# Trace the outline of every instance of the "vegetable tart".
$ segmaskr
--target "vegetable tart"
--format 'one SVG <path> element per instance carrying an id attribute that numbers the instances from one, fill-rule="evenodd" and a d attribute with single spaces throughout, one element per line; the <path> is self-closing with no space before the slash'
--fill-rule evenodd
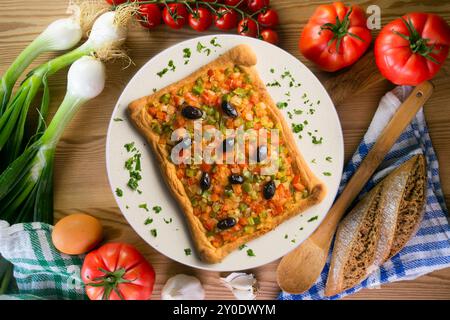
<path id="1" fill-rule="evenodd" d="M 249 46 L 240 44 L 185 78 L 148 96 L 136 100 L 129 104 L 128 109 L 131 120 L 139 131 L 149 142 L 169 188 L 182 209 L 189 226 L 196 248 L 202 260 L 208 263 L 218 263 L 231 252 L 247 242 L 272 230 L 281 223 L 318 203 L 325 197 L 326 187 L 312 172 L 298 150 L 289 126 L 273 101 L 254 67 L 256 63 L 256 56 Z M 218 161 L 232 152 L 237 159 L 240 155 L 235 146 L 235 137 L 224 138 L 219 147 L 223 147 L 222 154 L 217 152 L 212 163 L 206 162 L 200 157 L 189 163 L 173 161 L 174 132 L 181 128 L 188 133 L 175 144 L 184 146 L 179 155 L 195 147 L 194 130 L 195 122 L 205 130 L 213 128 L 224 134 L 227 130 L 240 128 L 251 129 L 257 133 L 264 129 L 268 131 L 276 129 L 279 135 L 277 149 L 261 144 L 256 147 L 247 141 L 244 145 L 246 154 L 253 154 L 255 161 Z M 270 174 L 262 174 L 270 156 L 276 160 L 277 170 Z M 275 139 L 269 134 L 268 141 Z M 206 140 L 199 140 L 203 145 Z"/>

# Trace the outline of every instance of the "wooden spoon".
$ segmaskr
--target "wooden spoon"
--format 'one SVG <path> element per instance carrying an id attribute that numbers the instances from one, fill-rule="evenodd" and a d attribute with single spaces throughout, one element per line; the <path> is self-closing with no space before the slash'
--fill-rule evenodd
<path id="1" fill-rule="evenodd" d="M 277 269 L 277 280 L 279 285 L 285 292 L 295 294 L 301 293 L 309 289 L 317 280 L 326 262 L 332 239 L 338 224 L 345 212 L 380 164 L 397 139 L 431 95 L 433 91 L 433 86 L 430 82 L 426 81 L 416 87 L 409 96 L 402 104 L 382 132 L 374 145 L 348 183 L 340 196 L 336 201 L 321 224 L 311 236 L 289 254 L 283 257 Z"/>

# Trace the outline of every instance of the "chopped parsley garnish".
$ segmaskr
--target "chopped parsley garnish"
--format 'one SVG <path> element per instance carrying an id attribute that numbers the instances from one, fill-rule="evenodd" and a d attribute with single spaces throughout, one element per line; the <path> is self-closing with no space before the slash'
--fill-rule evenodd
<path id="1" fill-rule="evenodd" d="M 163 219 L 166 224 L 168 224 L 172 223 L 173 219 L 172 221 L 172 218 L 168 218 L 170 219 L 165 220 L 167 219 Z"/>
<path id="2" fill-rule="evenodd" d="M 126 209 L 129 209 L 129 207 L 130 206 L 126 205 Z"/>
<path id="3" fill-rule="evenodd" d="M 299 109 L 294 109 L 294 113 L 297 115 L 299 115 L 303 114 L 303 111 Z"/>
<path id="4" fill-rule="evenodd" d="M 163 209 L 159 206 L 155 206 L 151 209 L 157 214 L 160 213 L 162 210 Z"/>
<path id="5" fill-rule="evenodd" d="M 135 191 L 136 189 L 137 191 L 137 189 L 139 185 L 138 186 L 138 181 L 134 180 L 136 179 L 130 178 L 127 184 L 127 186 L 131 188 L 131 189 Z"/>
<path id="6" fill-rule="evenodd" d="M 316 164 L 316 159 L 312 159 L 311 162 L 311 163 Z"/>
<path id="7" fill-rule="evenodd" d="M 168 67 L 169 67 L 171 71 L 175 71 L 176 69 L 176 67 L 173 61 L 174 60 L 170 60 L 168 63 Z"/>
<path id="8" fill-rule="evenodd" d="M 189 59 L 191 58 L 191 53 L 192 55 L 190 48 L 184 48 L 183 51 L 183 58 L 185 59 L 184 63 L 185 65 L 189 63 Z"/>
<path id="9" fill-rule="evenodd" d="M 297 124 L 293 123 L 292 126 L 292 131 L 295 133 L 300 133 L 303 129 L 304 128 L 303 124 L 299 123 Z"/>
<path id="10" fill-rule="evenodd" d="M 206 53 L 207 56 L 209 56 L 211 52 L 211 49 L 210 49 L 205 46 L 200 42 L 198 42 L 196 48 L 198 53 Z"/>
<path id="11" fill-rule="evenodd" d="M 134 146 L 134 142 L 130 142 L 132 143 L 128 143 L 124 145 L 124 148 L 128 151 L 126 152 L 131 152 L 135 150 L 136 150 Z"/>
<path id="12" fill-rule="evenodd" d="M 243 250 L 246 246 L 246 244 L 243 244 L 239 246 L 239 250 Z"/>
<path id="13" fill-rule="evenodd" d="M 318 218 L 318 216 L 315 216 L 311 217 L 311 218 L 307 220 L 307 222 L 311 222 L 317 220 Z"/>
<path id="14" fill-rule="evenodd" d="M 288 105 L 288 103 L 286 102 L 279 102 L 276 104 L 279 109 L 283 109 L 287 107 Z"/>
<path id="15" fill-rule="evenodd" d="M 281 87 L 281 83 L 280 85 L 279 81 L 275 80 L 274 81 L 270 83 L 266 83 L 266 86 L 271 87 Z"/>
<path id="16" fill-rule="evenodd" d="M 275 72 L 274 68 L 271 68 L 270 70 L 270 74 L 271 72 L 272 74 Z"/>
<path id="17" fill-rule="evenodd" d="M 300 227 L 299 230 L 301 231 L 305 228 L 302 227 Z"/>
<path id="18" fill-rule="evenodd" d="M 115 192 L 118 197 L 122 197 L 123 196 L 123 192 L 120 188 L 116 188 Z"/>
<path id="19" fill-rule="evenodd" d="M 210 44 L 214 46 L 215 47 L 220 47 L 222 46 L 218 43 L 217 42 L 217 37 L 215 37 L 211 39 Z"/>
<path id="20" fill-rule="evenodd" d="M 315 109 L 309 109 L 308 113 L 311 115 L 313 115 L 315 113 Z"/>
<path id="21" fill-rule="evenodd" d="M 176 70 L 176 67 L 173 60 L 169 60 L 168 63 L 167 67 L 164 68 L 156 74 L 160 77 L 161 79 L 169 70 L 173 72 Z"/>
<path id="22" fill-rule="evenodd" d="M 289 111 L 287 112 L 289 119 L 293 119 L 293 114 Z"/>
<path id="23" fill-rule="evenodd" d="M 252 249 L 248 249 L 247 251 L 247 255 L 251 257 L 252 257 L 256 256 Z"/>
<path id="24" fill-rule="evenodd" d="M 297 241 L 294 239 L 292 239 L 291 242 L 294 243 Z"/>
<path id="25" fill-rule="evenodd" d="M 312 143 L 315 144 L 322 144 L 323 140 L 323 137 L 320 137 L 319 140 L 316 136 L 312 136 Z"/>
<path id="26" fill-rule="evenodd" d="M 192 252 L 193 251 L 189 248 L 188 248 L 184 249 L 184 251 L 186 256 L 190 256 Z"/>
<path id="27" fill-rule="evenodd" d="M 149 212 L 149 211 L 147 203 L 143 203 L 142 205 L 141 203 L 138 207 L 145 210 L 145 211 Z"/>
<path id="28" fill-rule="evenodd" d="M 144 221 L 144 225 L 148 225 L 152 223 L 153 221 L 153 219 L 152 218 L 148 218 Z"/>
<path id="29" fill-rule="evenodd" d="M 139 194 L 142 191 L 138 190 L 139 182 L 142 178 L 140 173 L 141 169 L 141 164 L 140 159 L 141 155 L 135 146 L 133 141 L 124 145 L 124 148 L 129 152 L 134 152 L 136 153 L 126 160 L 124 166 L 127 171 L 129 171 L 129 175 L 130 177 L 127 186 L 134 191 L 138 191 Z"/>
<path id="30" fill-rule="evenodd" d="M 158 90 L 155 88 L 152 89 L 153 93 L 154 93 Z"/>
<path id="31" fill-rule="evenodd" d="M 325 159 L 326 161 L 331 162 L 332 162 L 332 157 L 331 156 L 327 156 Z"/>
<path id="32" fill-rule="evenodd" d="M 117 117 L 113 119 L 113 121 L 118 122 L 124 121 L 123 120 L 123 119 L 119 117 Z"/>
<path id="33" fill-rule="evenodd" d="M 157 237 L 157 230 L 156 229 L 152 229 L 151 231 L 150 229 L 150 232 L 153 237 Z"/>
<path id="34" fill-rule="evenodd" d="M 170 70 L 167 68 L 163 68 L 161 71 L 157 72 L 157 75 L 161 78 Z"/>
<path id="35" fill-rule="evenodd" d="M 288 234 L 285 234 L 284 237 L 284 239 L 288 239 Z"/>
<path id="36" fill-rule="evenodd" d="M 323 175 L 326 176 L 330 176 L 333 175 L 329 172 L 323 172 Z"/>

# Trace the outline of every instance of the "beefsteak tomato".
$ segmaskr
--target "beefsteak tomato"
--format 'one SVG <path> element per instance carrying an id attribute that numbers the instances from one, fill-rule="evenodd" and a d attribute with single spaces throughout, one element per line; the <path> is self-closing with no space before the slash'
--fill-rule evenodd
<path id="1" fill-rule="evenodd" d="M 91 300 L 149 300 L 153 290 L 155 275 L 154 269 L 134 247 L 128 244 L 120 243 L 108 243 L 91 252 L 86 256 L 82 267 L 81 274 L 82 279 L 86 286 L 86 293 Z"/>
<path id="2" fill-rule="evenodd" d="M 370 31 L 366 25 L 366 16 L 363 10 L 359 6 L 345 7 L 342 2 L 335 2 L 331 4 L 319 6 L 304 28 L 299 41 L 299 47 L 302 54 L 308 59 L 315 63 L 321 69 L 327 71 L 336 71 L 351 65 L 359 59 L 369 47 L 372 37 Z"/>
<path id="3" fill-rule="evenodd" d="M 442 18 L 434 14 L 424 13 L 410 13 L 387 24 L 381 31 L 375 42 L 375 47 L 374 49 L 377 66 L 384 77 L 396 84 L 403 85 L 416 85 L 424 81 L 432 78 L 437 73 L 444 62 L 449 52 L 450 38 L 450 27 Z"/>

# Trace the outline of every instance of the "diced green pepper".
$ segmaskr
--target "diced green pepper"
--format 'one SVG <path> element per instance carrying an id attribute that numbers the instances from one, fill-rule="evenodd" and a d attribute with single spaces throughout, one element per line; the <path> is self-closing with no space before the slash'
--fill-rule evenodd
<path id="1" fill-rule="evenodd" d="M 195 175 L 195 170 L 188 168 L 186 170 L 186 175 L 189 177 L 194 177 Z"/>
<path id="2" fill-rule="evenodd" d="M 252 187 L 250 183 L 246 182 L 244 182 L 244 185 L 243 183 L 242 188 L 245 192 L 250 193 L 252 191 Z"/>
<path id="3" fill-rule="evenodd" d="M 170 101 L 171 95 L 168 93 L 165 94 L 160 97 L 160 102 L 164 104 L 168 104 Z"/>
<path id="4" fill-rule="evenodd" d="M 244 230 L 245 233 L 249 233 L 249 234 L 254 232 L 254 230 L 255 230 L 253 226 L 246 226 L 245 225 Z"/>

